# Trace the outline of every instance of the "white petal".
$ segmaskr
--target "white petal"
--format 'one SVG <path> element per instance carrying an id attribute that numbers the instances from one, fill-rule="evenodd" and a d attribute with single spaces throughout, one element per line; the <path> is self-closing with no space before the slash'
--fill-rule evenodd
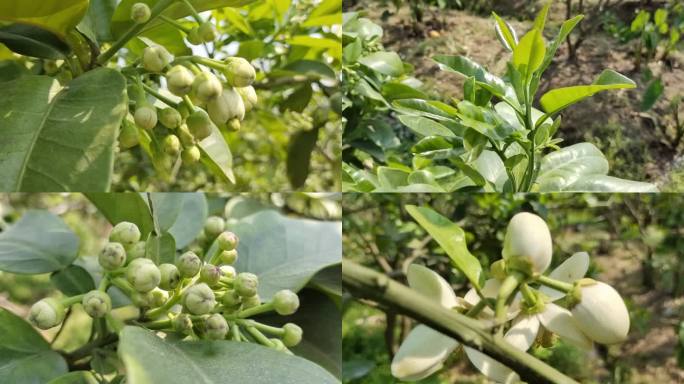
<path id="1" fill-rule="evenodd" d="M 590 262 L 589 255 L 585 252 L 579 252 L 574 254 L 562 263 L 549 274 L 549 277 L 566 282 L 571 283 L 584 277 L 588 270 Z M 563 297 L 566 293 L 544 286 L 539 289 L 554 301 Z"/>
<path id="2" fill-rule="evenodd" d="M 532 263 L 533 270 L 538 273 L 543 273 L 549 266 L 551 262 L 552 252 L 552 238 L 548 227 L 545 221 L 537 215 L 526 212 L 521 212 L 512 217 L 507 227 L 504 239 L 504 246 L 502 252 L 503 259 L 523 258 Z"/>
<path id="3" fill-rule="evenodd" d="M 426 326 L 421 324 L 411 331 L 400 347 L 391 364 L 391 372 L 393 376 L 401 380 L 412 381 L 418 380 L 427 377 L 442 367 L 443 362 L 459 344 L 457 341 L 434 330 Z"/>
<path id="4" fill-rule="evenodd" d="M 576 325 L 591 339 L 602 344 L 613 344 L 625 341 L 627 338 L 630 326 L 630 322 L 629 313 L 625 304 L 620 295 L 614 288 L 607 284 L 600 282 L 596 282 L 596 284 L 582 287 L 582 295 L 581 302 L 572 309 L 572 314 Z"/>
<path id="5" fill-rule="evenodd" d="M 428 298 L 438 301 L 443 306 L 447 308 L 455 308 L 458 304 L 456 296 L 452 288 L 448 282 L 437 273 L 423 266 L 416 264 L 412 264 L 408 266 L 407 277 L 409 286 Z"/>
<path id="6" fill-rule="evenodd" d="M 520 381 L 519 375 L 509 368 L 495 360 L 482 353 L 477 350 L 467 347 L 463 347 L 469 359 L 476 368 L 490 379 L 500 383 L 514 383 Z"/>
<path id="7" fill-rule="evenodd" d="M 537 336 L 540 325 L 538 318 L 533 315 L 531 316 L 526 316 L 522 317 L 508 330 L 504 336 L 504 339 L 519 350 L 526 351 L 532 346 Z"/>
<path id="8" fill-rule="evenodd" d="M 562 338 L 571 344 L 584 349 L 592 349 L 592 342 L 577 326 L 570 311 L 552 303 L 547 303 L 544 311 L 538 314 L 539 319 L 544 327 L 550 331 L 557 334 Z"/>

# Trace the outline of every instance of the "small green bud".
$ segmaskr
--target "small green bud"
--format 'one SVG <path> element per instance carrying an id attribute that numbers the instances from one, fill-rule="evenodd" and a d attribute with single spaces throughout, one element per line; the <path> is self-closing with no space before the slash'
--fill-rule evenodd
<path id="1" fill-rule="evenodd" d="M 233 278 L 236 276 L 236 271 L 234 267 L 230 265 L 222 265 L 218 268 L 220 268 L 222 276 Z"/>
<path id="2" fill-rule="evenodd" d="M 299 307 L 299 299 L 296 293 L 289 290 L 281 290 L 276 293 L 273 298 L 273 306 L 276 312 L 281 315 L 285 316 L 290 315 L 296 312 Z"/>
<path id="3" fill-rule="evenodd" d="M 149 292 L 158 286 L 161 280 L 161 273 L 158 267 L 150 259 L 140 258 L 132 261 L 127 267 L 126 274 L 126 278 L 136 291 L 141 292 Z"/>
<path id="4" fill-rule="evenodd" d="M 104 316 L 110 312 L 112 306 L 110 297 L 107 293 L 97 290 L 92 290 L 85 294 L 82 300 L 82 304 L 85 311 L 88 315 L 94 318 L 100 318 Z"/>
<path id="5" fill-rule="evenodd" d="M 256 77 L 256 73 L 254 68 L 246 59 L 239 57 L 231 57 L 225 60 L 226 67 L 225 74 L 229 84 L 234 87 L 246 87 L 252 85 Z"/>
<path id="6" fill-rule="evenodd" d="M 114 226 L 110 234 L 109 239 L 112 242 L 121 243 L 124 247 L 128 247 L 137 243 L 141 238 L 141 233 L 137 225 L 133 223 L 124 221 L 120 222 Z"/>
<path id="7" fill-rule="evenodd" d="M 227 129 L 232 132 L 236 132 L 240 130 L 241 128 L 241 124 L 239 119 L 237 118 L 233 118 L 228 121 L 226 125 Z"/>
<path id="8" fill-rule="evenodd" d="M 188 42 L 193 45 L 201 45 L 203 42 L 202 38 L 200 35 L 199 31 L 199 27 L 193 27 L 188 33 L 187 38 Z"/>
<path id="9" fill-rule="evenodd" d="M 166 291 L 156 288 L 150 292 L 152 296 L 151 305 L 151 307 L 159 307 L 165 304 L 169 297 L 168 293 Z"/>
<path id="10" fill-rule="evenodd" d="M 182 118 L 180 114 L 175 108 L 168 107 L 161 110 L 158 117 L 159 121 L 166 127 L 170 129 L 174 129 L 180 126 L 182 122 Z"/>
<path id="11" fill-rule="evenodd" d="M 141 24 L 146 23 L 150 19 L 151 15 L 151 11 L 148 5 L 144 3 L 135 3 L 131 8 L 131 19 L 137 24 Z"/>
<path id="12" fill-rule="evenodd" d="M 175 65 L 166 73 L 167 85 L 168 90 L 173 94 L 181 97 L 191 92 L 194 79 L 193 73 L 187 68 L 181 65 Z"/>
<path id="13" fill-rule="evenodd" d="M 146 255 L 146 242 L 142 241 L 139 241 L 128 249 L 127 254 L 127 263 L 130 263 L 132 260 L 140 258 L 144 258 Z"/>
<path id="14" fill-rule="evenodd" d="M 131 300 L 135 306 L 143 308 L 149 308 L 153 306 L 154 298 L 151 291 L 149 292 L 135 292 L 130 296 Z"/>
<path id="15" fill-rule="evenodd" d="M 218 284 L 221 276 L 221 270 L 216 266 L 208 263 L 203 265 L 200 272 L 200 281 L 206 283 L 210 286 L 214 286 Z"/>
<path id="16" fill-rule="evenodd" d="M 232 250 L 237 248 L 239 241 L 239 239 L 235 233 L 229 231 L 225 231 L 220 234 L 217 239 L 217 243 L 220 250 Z"/>
<path id="17" fill-rule="evenodd" d="M 252 110 L 256 106 L 258 99 L 255 89 L 251 85 L 246 87 L 241 87 L 235 88 L 240 95 L 243 101 L 245 107 L 245 111 L 248 112 Z"/>
<path id="18" fill-rule="evenodd" d="M 189 287 L 185 292 L 182 300 L 185 308 L 191 313 L 197 315 L 201 315 L 209 313 L 216 305 L 215 296 L 213 291 L 206 283 L 200 283 Z"/>
<path id="19" fill-rule="evenodd" d="M 157 116 L 156 107 L 146 104 L 137 108 L 134 114 L 134 119 L 137 126 L 144 129 L 148 130 L 152 130 L 156 126 L 157 122 Z"/>
<path id="20" fill-rule="evenodd" d="M 176 135 L 170 134 L 164 138 L 163 143 L 163 148 L 164 152 L 173 157 L 180 155 L 181 146 L 179 138 Z"/>
<path id="21" fill-rule="evenodd" d="M 224 89 L 222 93 L 217 97 L 207 102 L 207 110 L 211 119 L 215 124 L 220 126 L 226 124 L 229 120 L 234 119 L 243 120 L 245 115 L 245 106 L 241 97 L 234 88 L 229 87 Z"/>
<path id="22" fill-rule="evenodd" d="M 286 349 L 286 347 L 283 342 L 279 339 L 275 338 L 271 338 L 270 341 L 272 342 L 273 346 L 272 348 L 278 351 L 285 351 Z"/>
<path id="23" fill-rule="evenodd" d="M 131 123 L 128 119 L 124 119 L 122 123 L 118 138 L 119 145 L 121 149 L 128 149 L 138 145 L 139 141 L 138 131 L 135 125 Z"/>
<path id="24" fill-rule="evenodd" d="M 204 231 L 206 235 L 212 238 L 218 236 L 224 230 L 225 226 L 225 221 L 222 217 L 216 216 L 210 216 L 206 221 L 204 227 Z"/>
<path id="25" fill-rule="evenodd" d="M 210 135 L 212 131 L 212 124 L 209 116 L 203 109 L 198 109 L 187 118 L 186 122 L 190 132 L 196 139 L 201 141 Z"/>
<path id="26" fill-rule="evenodd" d="M 303 334 L 302 329 L 297 325 L 293 323 L 286 323 L 283 327 L 284 333 L 282 337 L 282 340 L 285 346 L 289 347 L 293 347 L 297 345 L 301 342 Z"/>
<path id="27" fill-rule="evenodd" d="M 61 324 L 65 316 L 65 309 L 59 300 L 52 298 L 45 298 L 32 305 L 28 318 L 29 322 L 30 322 L 37 327 L 45 330 Z"/>
<path id="28" fill-rule="evenodd" d="M 160 46 L 153 46 L 151 47 L 146 47 L 143 52 L 143 65 L 145 69 L 151 72 L 161 72 L 169 63 L 173 57 L 164 47 Z"/>
<path id="29" fill-rule="evenodd" d="M 176 264 L 180 273 L 183 278 L 189 278 L 193 277 L 199 273 L 202 265 L 202 261 L 193 251 L 188 251 L 181 255 L 177 261 Z"/>
<path id="30" fill-rule="evenodd" d="M 209 72 L 203 72 L 195 77 L 192 87 L 193 94 L 203 103 L 206 103 L 219 97 L 223 91 L 223 86 L 216 76 Z"/>
<path id="31" fill-rule="evenodd" d="M 238 258 L 238 254 L 236 249 L 231 250 L 223 251 L 222 251 L 220 255 L 220 259 L 222 263 L 231 265 L 235 263 L 236 262 Z"/>
<path id="32" fill-rule="evenodd" d="M 228 331 L 228 325 L 226 319 L 220 314 L 213 314 L 206 319 L 205 324 L 205 334 L 208 339 L 215 340 L 219 340 L 224 339 Z"/>
<path id="33" fill-rule="evenodd" d="M 253 295 L 255 296 L 247 297 L 243 297 L 242 300 L 242 309 L 246 309 L 258 306 L 262 304 L 261 297 L 257 294 Z"/>
<path id="34" fill-rule="evenodd" d="M 222 305 L 228 308 L 233 308 L 239 305 L 242 301 L 240 296 L 233 290 L 227 290 L 223 295 L 220 300 Z"/>
<path id="35" fill-rule="evenodd" d="M 238 294 L 243 297 L 251 297 L 257 294 L 258 284 L 258 278 L 255 274 L 244 272 L 237 275 L 235 279 L 234 286 L 235 289 Z"/>
<path id="36" fill-rule="evenodd" d="M 190 315 L 183 313 L 179 313 L 172 321 L 172 325 L 175 331 L 180 332 L 178 333 L 186 334 L 192 329 L 193 325 Z"/>
<path id="37" fill-rule="evenodd" d="M 164 263 L 159 266 L 161 277 L 159 286 L 160 288 L 168 291 L 176 288 L 181 280 L 181 276 L 179 271 L 175 264 Z"/>
<path id="38" fill-rule="evenodd" d="M 191 147 L 195 145 L 195 139 L 189 129 L 187 125 L 188 124 L 182 124 L 178 129 L 178 135 L 181 142 L 184 147 Z"/>
<path id="39" fill-rule="evenodd" d="M 113 270 L 123 266 L 126 261 L 126 252 L 124 246 L 120 243 L 115 242 L 107 243 L 100 253 L 98 257 L 98 261 L 101 266 L 106 270 Z"/>
<path id="40" fill-rule="evenodd" d="M 183 150 L 181 154 L 182 159 L 184 163 L 188 164 L 192 164 L 196 163 L 200 160 L 201 156 L 201 152 L 199 148 L 197 146 L 193 145 Z"/>
<path id="41" fill-rule="evenodd" d="M 213 24 L 209 22 L 205 22 L 199 26 L 198 31 L 200 37 L 203 41 L 207 43 L 215 41 L 218 36 L 218 32 Z"/>

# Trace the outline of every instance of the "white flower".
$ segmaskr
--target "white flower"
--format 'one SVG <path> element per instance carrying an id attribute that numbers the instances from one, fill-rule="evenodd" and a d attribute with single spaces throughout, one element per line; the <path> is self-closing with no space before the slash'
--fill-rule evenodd
<path id="1" fill-rule="evenodd" d="M 571 309 L 577 326 L 593 340 L 599 343 L 606 344 L 614 344 L 626 340 L 630 325 L 629 313 L 624 302 L 618 292 L 609 285 L 601 282 L 595 282 L 595 284 L 587 285 L 581 287 L 581 301 Z"/>
<path id="2" fill-rule="evenodd" d="M 522 212 L 513 216 L 508 225 L 505 236 L 502 255 L 505 260 L 520 258 L 530 262 L 534 272 L 539 273 L 543 273 L 549 266 L 551 262 L 552 252 L 552 240 L 548 226 L 542 218 L 536 215 L 526 212 Z"/>

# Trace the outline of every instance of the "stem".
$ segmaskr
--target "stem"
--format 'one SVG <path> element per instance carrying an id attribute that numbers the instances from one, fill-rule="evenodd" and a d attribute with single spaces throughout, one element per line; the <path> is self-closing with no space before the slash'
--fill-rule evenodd
<path id="1" fill-rule="evenodd" d="M 455 339 L 464 344 L 482 352 L 495 359 L 517 372 L 523 381 L 535 383 L 577 384 L 577 382 L 550 366 L 489 333 L 479 321 L 470 318 L 444 307 L 433 301 L 425 300 L 423 296 L 415 291 L 391 279 L 384 275 L 350 261 L 342 259 L 342 280 L 344 287 L 356 296 L 373 300 L 390 307 L 398 313 L 409 316 L 435 330 Z"/>
<path id="2" fill-rule="evenodd" d="M 224 251 L 217 247 L 214 253 L 210 259 L 209 263 L 213 265 L 217 265 L 217 264 L 220 260 L 220 255 Z"/>
<path id="3" fill-rule="evenodd" d="M 481 300 L 473 307 L 465 313 L 465 316 L 473 318 L 477 317 L 482 310 L 487 307 L 487 299 L 482 299 L 481 297 Z"/>
<path id="4" fill-rule="evenodd" d="M 109 285 L 110 281 L 109 282 L 109 277 L 105 275 L 101 280 L 99 284 L 98 289 L 99 291 L 106 292 L 107 289 Z"/>
<path id="5" fill-rule="evenodd" d="M 141 325 L 149 329 L 154 330 L 160 330 L 167 329 L 172 327 L 172 322 L 169 318 L 165 320 L 159 320 L 143 323 L 141 323 Z"/>
<path id="6" fill-rule="evenodd" d="M 573 288 L 573 284 L 557 280 L 544 275 L 537 276 L 537 281 L 542 284 L 551 288 L 561 291 L 565 293 L 569 293 Z"/>
<path id="7" fill-rule="evenodd" d="M 248 326 L 244 328 L 247 329 L 245 330 L 261 344 L 268 347 L 274 347 L 274 346 L 270 339 L 268 338 L 263 334 L 256 328 L 252 326 Z"/>
<path id="8" fill-rule="evenodd" d="M 537 297 L 536 295 L 529 286 L 528 284 L 524 283 L 520 285 L 520 290 L 526 303 L 529 307 L 532 307 L 536 305 L 537 301 Z"/>
<path id="9" fill-rule="evenodd" d="M 240 330 L 239 327 L 237 323 L 232 323 L 231 326 L 231 337 L 233 341 L 241 342 Z"/>
<path id="10" fill-rule="evenodd" d="M 148 318 L 154 318 L 165 313 L 169 310 L 181 300 L 182 295 L 181 286 L 179 285 L 174 291 L 172 296 L 161 306 L 157 308 L 147 311 L 146 316 Z"/>
<path id="11" fill-rule="evenodd" d="M 80 359 L 89 355 L 92 350 L 112 343 L 118 341 L 118 334 L 112 333 L 104 337 L 96 339 L 84 345 L 73 352 L 64 354 L 67 359 L 71 361 L 76 361 Z"/>
<path id="12" fill-rule="evenodd" d="M 152 7 L 150 19 L 144 23 L 134 25 L 122 36 L 106 51 L 99 55 L 96 60 L 98 64 L 103 65 L 110 59 L 123 47 L 133 38 L 141 32 L 147 25 L 158 17 L 166 8 L 172 4 L 175 0 L 161 0 Z"/>
<path id="13" fill-rule="evenodd" d="M 497 296 L 495 311 L 496 317 L 496 322 L 499 324 L 503 324 L 506 320 L 506 315 L 507 301 L 516 290 L 524 278 L 524 276 L 520 273 L 513 271 L 506 278 L 502 283 Z"/>
<path id="14" fill-rule="evenodd" d="M 200 24 L 204 23 L 201 17 L 196 10 L 192 4 L 187 0 L 180 0 L 184 3 L 185 3 L 191 12 L 191 14 L 196 21 Z"/>
<path id="15" fill-rule="evenodd" d="M 273 306 L 272 302 L 270 303 L 266 303 L 253 307 L 240 311 L 237 315 L 238 318 L 246 318 L 257 315 L 265 313 L 273 310 Z"/>
<path id="16" fill-rule="evenodd" d="M 237 323 L 246 327 L 251 326 L 263 332 L 271 334 L 277 336 L 283 336 L 285 332 L 283 328 L 274 327 L 251 320 L 237 319 L 236 321 Z"/>
<path id="17" fill-rule="evenodd" d="M 160 15 L 159 18 L 165 22 L 171 25 L 180 30 L 186 34 L 190 32 L 190 28 L 188 28 L 184 26 L 180 23 L 175 20 L 164 15 Z"/>
<path id="18" fill-rule="evenodd" d="M 532 122 L 532 115 L 531 111 L 532 103 L 530 99 L 529 90 L 529 84 L 525 90 L 526 107 L 525 125 L 526 129 L 530 131 L 531 141 L 531 149 L 528 155 L 528 164 L 526 173 L 524 179 L 523 192 L 529 192 L 532 182 L 534 172 L 535 160 L 535 145 L 534 138 L 536 130 Z"/>
<path id="19" fill-rule="evenodd" d="M 174 102 L 170 99 L 162 95 L 151 87 L 143 83 L 143 87 L 144 91 L 148 93 L 169 106 L 175 109 L 177 109 L 179 105 L 179 104 Z"/>
<path id="20" fill-rule="evenodd" d="M 61 300 L 62 305 L 66 307 L 68 307 L 80 302 L 81 302 L 85 294 L 81 294 L 74 296 L 65 298 Z"/>

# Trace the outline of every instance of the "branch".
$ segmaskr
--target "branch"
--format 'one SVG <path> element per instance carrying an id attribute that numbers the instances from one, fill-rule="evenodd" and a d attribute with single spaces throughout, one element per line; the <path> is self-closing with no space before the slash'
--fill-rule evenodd
<path id="1" fill-rule="evenodd" d="M 478 350 L 497 360 L 517 372 L 525 382 L 537 383 L 577 384 L 577 382 L 550 366 L 504 341 L 502 337 L 493 335 L 478 321 L 448 309 L 431 300 L 426 300 L 424 296 L 409 288 L 392 280 L 386 276 L 350 261 L 343 259 L 342 268 L 342 285 L 356 296 L 371 299 L 394 308 L 399 313 L 410 316 L 420 322 L 444 334 L 449 336 L 470 347 Z"/>

